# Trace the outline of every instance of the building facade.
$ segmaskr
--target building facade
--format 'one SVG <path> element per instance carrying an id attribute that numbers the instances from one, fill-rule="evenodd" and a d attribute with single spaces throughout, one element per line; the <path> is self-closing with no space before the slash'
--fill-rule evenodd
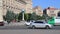
<path id="1" fill-rule="evenodd" d="M 25 10 L 26 8 L 26 13 L 33 13 L 32 8 L 32 0 L 24 0 L 27 4 L 26 3 L 26 7 Z"/>
<path id="2" fill-rule="evenodd" d="M 0 0 L 0 21 L 3 21 L 3 11 L 2 13 L 3 9 L 3 5 L 1 4 L 3 4 L 2 0 Z"/>
<path id="3" fill-rule="evenodd" d="M 46 10 L 46 14 L 51 17 L 53 16 L 56 17 L 60 17 L 60 9 L 59 9 L 52 7 L 48 7 Z"/>
<path id="4" fill-rule="evenodd" d="M 3 15 L 6 15 L 7 10 L 13 11 L 15 14 L 16 12 L 16 14 L 21 12 L 23 8 L 25 11 L 25 13 L 32 13 L 32 9 L 31 11 L 32 7 L 32 0 L 0 0 L 0 8 L 3 8 L 1 9 L 0 9 L 0 13 L 2 10 Z"/>
<path id="5" fill-rule="evenodd" d="M 42 16 L 43 15 L 43 11 L 41 7 L 39 6 L 37 6 L 33 8 L 33 12 L 34 12 L 38 15 Z"/>

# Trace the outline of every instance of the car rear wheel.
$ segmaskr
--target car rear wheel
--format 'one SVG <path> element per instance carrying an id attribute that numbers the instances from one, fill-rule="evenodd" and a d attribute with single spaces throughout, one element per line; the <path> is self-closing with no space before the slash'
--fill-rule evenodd
<path id="1" fill-rule="evenodd" d="M 35 26 L 33 24 L 32 29 L 35 29 Z"/>
<path id="2" fill-rule="evenodd" d="M 49 29 L 50 29 L 50 27 L 48 25 L 44 28 Z"/>

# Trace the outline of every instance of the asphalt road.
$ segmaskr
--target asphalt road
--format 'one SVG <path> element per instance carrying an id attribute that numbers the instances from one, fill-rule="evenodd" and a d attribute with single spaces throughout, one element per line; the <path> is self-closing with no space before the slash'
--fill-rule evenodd
<path id="1" fill-rule="evenodd" d="M 56 26 L 51 29 L 29 29 L 24 25 L 20 25 L 22 26 L 0 26 L 0 34 L 60 34 L 60 26 Z"/>
<path id="2" fill-rule="evenodd" d="M 0 26 L 0 30 L 14 30 L 25 29 L 31 29 L 29 28 L 25 25 L 18 25 L 16 26 Z M 53 26 L 53 28 L 49 30 L 60 30 L 60 26 Z M 41 29 L 40 27 L 39 29 Z"/>
<path id="3" fill-rule="evenodd" d="M 0 34 L 60 34 L 60 26 L 55 26 L 51 29 L 28 29 L 27 26 L 26 26 L 21 23 L 20 24 L 16 25 L 18 24 L 13 25 L 15 24 L 11 25 L 10 23 L 10 25 L 6 24 L 5 26 L 0 26 Z M 22 24 L 22 25 L 21 26 L 21 24 Z"/>
<path id="4" fill-rule="evenodd" d="M 60 34 L 60 30 L 53 30 L 47 29 L 49 30 L 45 29 L 20 29 L 18 30 L 0 30 L 0 34 Z"/>

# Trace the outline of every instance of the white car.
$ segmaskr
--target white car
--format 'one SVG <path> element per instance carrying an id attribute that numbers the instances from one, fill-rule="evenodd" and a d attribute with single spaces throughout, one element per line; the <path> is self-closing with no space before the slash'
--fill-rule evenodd
<path id="1" fill-rule="evenodd" d="M 29 26 L 29 27 L 34 28 L 45 28 L 49 29 L 52 28 L 52 25 L 49 24 L 44 21 L 38 21 L 31 23 Z"/>
<path id="2" fill-rule="evenodd" d="M 32 23 L 36 21 L 31 21 L 29 22 L 25 22 L 25 25 L 28 26 Z"/>

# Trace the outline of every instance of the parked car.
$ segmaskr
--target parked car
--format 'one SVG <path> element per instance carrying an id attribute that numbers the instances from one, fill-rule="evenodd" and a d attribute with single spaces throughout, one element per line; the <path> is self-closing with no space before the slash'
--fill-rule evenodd
<path id="1" fill-rule="evenodd" d="M 35 28 L 47 28 L 48 29 L 52 28 L 52 25 L 49 24 L 44 21 L 36 21 L 34 22 L 29 25 L 29 27 L 34 29 Z"/>
<path id="2" fill-rule="evenodd" d="M 4 26 L 4 22 L 0 22 L 0 26 Z"/>

